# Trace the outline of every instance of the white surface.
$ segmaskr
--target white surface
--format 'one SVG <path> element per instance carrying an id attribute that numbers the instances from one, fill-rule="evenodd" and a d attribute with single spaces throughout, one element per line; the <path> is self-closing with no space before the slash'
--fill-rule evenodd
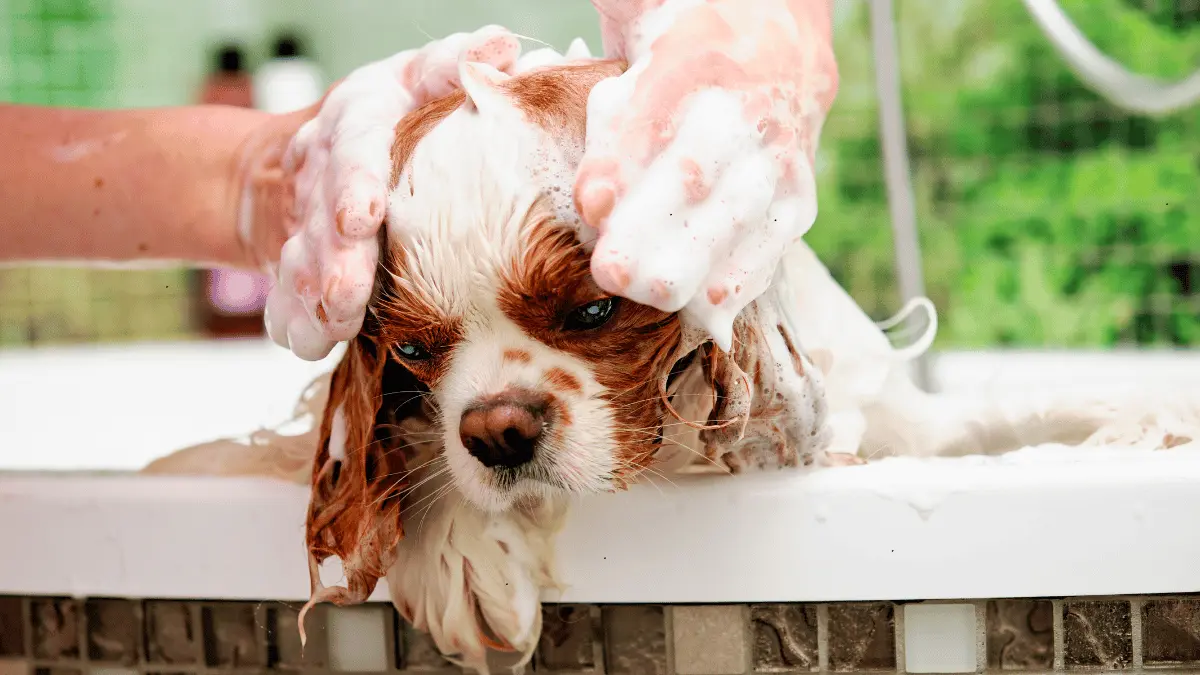
<path id="1" fill-rule="evenodd" d="M 238 436 L 287 420 L 304 387 L 319 374 L 332 369 L 340 355 L 340 348 L 320 363 L 305 362 L 264 340 L 65 347 L 30 350 L 0 350 L 0 469 L 77 470 L 136 470 L 156 458 L 187 446 L 223 437 Z M 1153 381 L 1165 387 L 1193 388 L 1200 379 L 1200 352 L 1101 352 L 1097 353 L 1015 352 L 967 352 L 938 354 L 933 370 L 935 379 L 947 390 L 970 389 L 1015 390 L 1067 386 L 1094 389 L 1102 385 Z"/>
<path id="2" fill-rule="evenodd" d="M 589 498 L 577 504 L 558 545 L 566 593 L 546 599 L 585 602 L 721 602 L 939 599 L 1200 592 L 1200 540 L 1187 527 L 1200 519 L 1200 455 L 1192 451 L 1122 452 L 1098 450 L 1064 453 L 1019 453 L 1003 458 L 924 461 L 896 460 L 805 475 L 793 473 L 687 480 L 638 488 L 626 494 Z M 257 480 L 0 474 L 0 593 L 304 600 L 309 593 L 302 541 L 307 490 L 300 486 Z M 235 436 L 286 419 L 304 386 L 337 359 L 308 364 L 263 341 L 0 352 L 0 468 L 133 469 L 177 448 L 223 436 Z M 934 373 L 945 388 L 1017 389 L 1050 386 L 1097 387 L 1102 382 L 1155 381 L 1166 387 L 1193 387 L 1200 378 L 1200 356 L 1184 354 L 973 354 L 941 355 Z"/>
<path id="3" fill-rule="evenodd" d="M 592 497 L 576 504 L 558 543 L 560 571 L 567 590 L 546 600 L 571 602 L 720 603 L 724 602 L 942 599 L 1200 592 L 1200 540 L 1190 528 L 1200 517 L 1200 453 L 1190 451 L 1124 452 L 1097 450 L 1090 453 L 1018 453 L 998 460 L 894 460 L 803 475 L 791 472 L 675 481 L 675 485 L 642 486 L 624 494 Z M 0 557 L 0 593 L 305 600 L 309 591 L 301 535 L 308 490 L 300 486 L 257 480 L 142 477 L 82 477 L 0 474 L 0 539 L 11 553 Z"/>
<path id="4" fill-rule="evenodd" d="M 981 351 L 941 352 L 934 354 L 933 376 L 936 384 L 941 390 L 987 389 L 1015 391 L 1037 389 L 1104 391 L 1120 389 L 1134 383 L 1142 385 L 1153 382 L 1164 388 L 1193 390 L 1200 381 L 1200 350 L 1114 350 L 1110 351 Z"/>
<path id="5" fill-rule="evenodd" d="M 978 631 L 975 606 L 970 604 L 911 604 L 903 606 L 904 618 L 905 673 L 968 673 L 977 671 L 978 643 L 977 637 Z"/>
<path id="6" fill-rule="evenodd" d="M 262 339 L 237 341 L 66 347 L 29 350 L 0 349 L 0 469 L 81 470 L 137 470 L 155 458 L 181 448 L 218 438 L 245 435 L 261 427 L 275 425 L 289 418 L 303 390 L 318 374 L 333 369 L 341 349 L 322 362 L 306 362 Z"/>

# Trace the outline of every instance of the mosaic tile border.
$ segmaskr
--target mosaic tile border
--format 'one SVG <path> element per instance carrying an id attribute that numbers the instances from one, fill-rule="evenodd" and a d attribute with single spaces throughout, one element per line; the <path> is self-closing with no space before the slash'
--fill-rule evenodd
<path id="1" fill-rule="evenodd" d="M 1200 595 L 1101 598 L 1003 599 L 963 601 L 724 605 L 545 605 L 543 637 L 529 672 L 567 675 L 749 675 L 761 673 L 936 673 L 1169 672 L 1200 671 Z M 308 622 L 308 645 L 302 649 L 295 628 L 298 605 L 276 601 L 237 602 L 0 596 L 0 675 L 154 675 L 234 675 L 275 672 L 314 675 L 345 673 L 456 675 L 464 672 L 440 657 L 426 636 L 413 630 L 386 604 L 374 603 L 354 608 L 317 607 Z M 496 672 L 505 672 L 505 655 L 497 655 Z"/>

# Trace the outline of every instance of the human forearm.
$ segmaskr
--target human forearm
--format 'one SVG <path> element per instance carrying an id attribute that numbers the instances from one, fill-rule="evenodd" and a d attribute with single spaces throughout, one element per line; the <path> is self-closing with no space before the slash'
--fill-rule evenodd
<path id="1" fill-rule="evenodd" d="M 55 259 L 123 262 L 152 259 L 242 265 L 253 263 L 238 240 L 236 226 L 240 185 L 237 181 L 239 154 L 244 143 L 272 117 L 263 113 L 244 109 L 209 106 L 113 111 L 70 110 L 0 105 L 0 128 L 8 138 L 0 165 L 0 262 Z"/>

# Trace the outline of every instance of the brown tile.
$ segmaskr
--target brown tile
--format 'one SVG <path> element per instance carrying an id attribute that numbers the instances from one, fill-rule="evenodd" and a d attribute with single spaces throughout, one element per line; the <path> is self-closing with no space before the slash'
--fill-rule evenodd
<path id="1" fill-rule="evenodd" d="M 397 615 L 397 637 L 396 641 L 398 654 L 396 660 L 397 668 L 407 673 L 442 673 L 457 672 L 456 667 L 444 658 L 429 635 L 417 630 Z"/>
<path id="2" fill-rule="evenodd" d="M 203 630 L 203 641 L 204 663 L 211 668 L 251 668 L 266 666 L 265 641 L 259 637 L 259 627 L 254 605 L 247 603 L 222 603 L 203 607 L 201 615 Z"/>
<path id="3" fill-rule="evenodd" d="M 132 665 L 138 663 L 138 645 L 140 641 L 142 624 L 138 603 L 128 600 L 113 599 L 109 600 L 88 600 L 85 605 L 85 612 L 87 616 L 87 632 L 88 656 L 91 661 L 127 665 Z"/>
<path id="4" fill-rule="evenodd" d="M 200 635 L 192 615 L 190 606 L 186 602 L 170 601 L 147 601 L 144 606 L 144 631 L 146 658 L 150 663 L 179 664 L 198 664 L 200 660 Z"/>
<path id="5" fill-rule="evenodd" d="M 1147 600 L 1143 604 L 1142 613 L 1143 656 L 1145 664 L 1189 664 L 1200 662 L 1200 598 Z"/>
<path id="6" fill-rule="evenodd" d="M 25 655 L 25 614 L 23 608 L 23 600 L 19 597 L 0 597 L 0 658 L 11 657 L 20 657 Z"/>
<path id="7" fill-rule="evenodd" d="M 1054 654 L 1053 619 L 1053 606 L 1050 600 L 1035 600 L 1015 599 L 989 601 L 987 605 L 987 662 L 989 668 L 1007 670 L 1036 670 L 1047 671 L 1052 669 Z"/>
<path id="8" fill-rule="evenodd" d="M 753 632 L 753 665 L 755 673 L 782 673 L 812 671 L 818 667 L 817 614 L 816 607 L 811 605 L 796 605 L 775 604 L 771 605 L 756 605 L 751 607 L 751 620 Z"/>
<path id="9" fill-rule="evenodd" d="M 306 643 L 301 645 L 298 623 L 299 608 L 280 604 L 268 607 L 266 611 L 267 649 L 268 667 L 283 669 L 299 669 L 303 668 L 322 669 L 328 666 L 324 607 L 320 605 L 313 606 L 306 615 Z"/>
<path id="10" fill-rule="evenodd" d="M 82 671 L 78 669 L 46 667 L 39 667 L 34 669 L 34 675 L 82 675 Z"/>
<path id="11" fill-rule="evenodd" d="M 571 672 L 575 673 L 603 672 L 601 640 L 598 608 L 587 605 L 547 605 L 543 606 L 543 629 L 536 656 L 536 665 L 538 672 Z"/>
<path id="12" fill-rule="evenodd" d="M 487 672 L 493 675 L 504 675 L 510 673 L 519 673 L 533 670 L 528 665 L 524 666 L 525 670 L 514 670 L 520 667 L 524 655 L 516 652 L 505 652 L 489 650 L 486 657 Z M 478 675 L 481 671 L 474 668 L 464 666 L 460 671 L 450 671 L 457 675 L 463 674 L 472 675 Z"/>
<path id="13" fill-rule="evenodd" d="M 829 606 L 829 667 L 835 671 L 867 671 L 892 670 L 896 668 L 895 645 L 894 606 L 889 603 L 854 603 L 850 604 L 833 604 Z"/>
<path id="14" fill-rule="evenodd" d="M 26 661 L 14 659 L 0 659 L 0 675 L 30 675 L 30 666 Z"/>
<path id="15" fill-rule="evenodd" d="M 1074 601 L 1064 603 L 1063 612 L 1064 646 L 1064 663 L 1069 668 L 1092 667 L 1102 667 L 1106 669 L 1128 668 L 1132 662 L 1131 611 L 1128 601 Z"/>
<path id="16" fill-rule="evenodd" d="M 30 609 L 33 637 L 33 652 L 36 658 L 47 660 L 73 660 L 80 658 L 79 641 L 80 616 L 77 601 L 70 599 L 51 599 L 47 598 L 30 600 Z"/>
<path id="17" fill-rule="evenodd" d="M 666 637 L 664 613 L 662 606 L 646 605 L 606 606 L 602 612 L 602 620 L 605 637 L 605 659 L 608 675 L 667 675 Z"/>

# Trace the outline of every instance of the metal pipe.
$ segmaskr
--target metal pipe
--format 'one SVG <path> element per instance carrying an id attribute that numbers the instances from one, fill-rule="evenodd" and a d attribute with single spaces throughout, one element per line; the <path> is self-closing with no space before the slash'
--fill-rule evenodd
<path id="1" fill-rule="evenodd" d="M 895 260 L 902 303 L 906 303 L 925 296 L 925 291 L 903 111 L 893 4 L 892 0 L 870 0 L 870 16 L 876 85 L 879 104 L 879 115 L 884 174 L 893 233 Z M 917 385 L 927 390 L 931 387 L 929 361 L 925 354 L 915 360 L 914 375 Z"/>

